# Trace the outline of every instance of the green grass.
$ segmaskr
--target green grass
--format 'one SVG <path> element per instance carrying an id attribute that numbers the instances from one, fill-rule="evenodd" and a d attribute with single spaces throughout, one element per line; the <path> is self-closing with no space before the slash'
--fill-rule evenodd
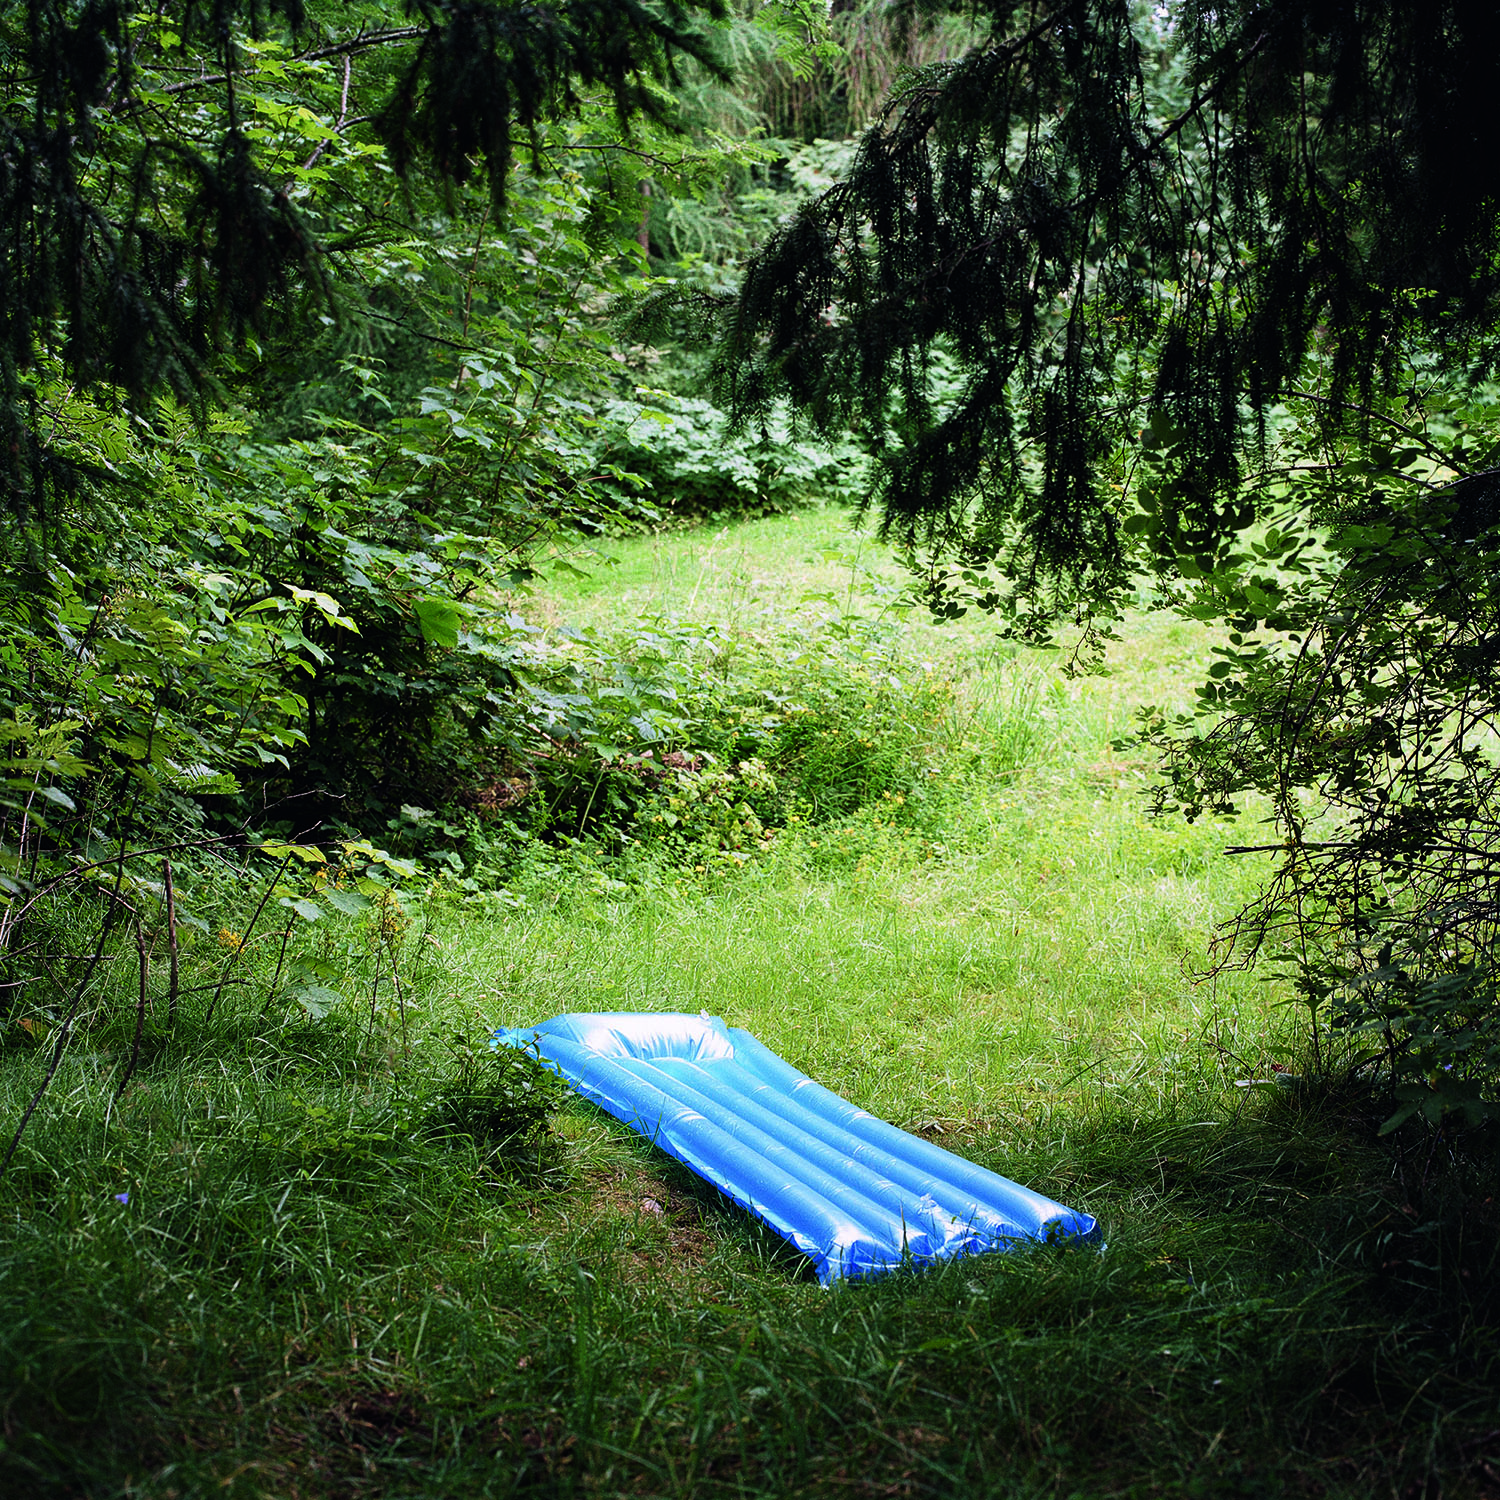
<path id="1" fill-rule="evenodd" d="M 790 825 L 743 866 L 641 845 L 615 860 L 590 847 L 535 852 L 500 899 L 418 891 L 402 950 L 407 1017 L 369 1002 L 369 940 L 356 921 L 321 940 L 349 997 L 324 1020 L 259 1018 L 275 952 L 268 946 L 210 1024 L 199 993 L 169 1039 L 154 1018 L 146 1062 L 121 1101 L 110 1102 L 128 1044 L 128 961 L 66 1059 L 0 1193 L 0 1489 L 23 1496 L 950 1495 L 1484 1495 L 1500 1468 L 1493 1355 L 1494 1228 L 1466 1207 L 1482 1174 L 1417 1141 L 1391 1149 L 1357 1105 L 1324 1092 L 1235 1088 L 1271 1061 L 1301 1067 L 1300 1039 L 1281 992 L 1251 975 L 1194 983 L 1211 928 L 1254 888 L 1257 867 L 1219 856 L 1231 829 L 1151 821 L 1142 809 L 1149 764 L 1115 748 L 1137 703 L 1186 704 L 1207 645 L 1200 632 L 1159 614 L 1132 621 L 1110 677 L 1067 682 L 1051 660 L 1009 655 L 976 619 L 941 628 L 891 616 L 885 648 L 953 687 L 913 804 L 882 798 L 842 818 Z M 433 1126 L 464 1073 L 445 1038 L 596 1008 L 706 1009 L 748 1028 L 798 1066 L 862 1105 L 1100 1218 L 1108 1250 L 1039 1249 L 824 1291 L 789 1248 L 684 1170 L 582 1103 L 561 1110 L 554 1139 L 512 1147 Z M 542 620 L 612 629 L 638 611 L 716 622 L 744 657 L 890 609 L 896 575 L 826 512 L 617 545 L 618 565 L 557 585 L 530 606 Z M 13 1121 L 39 1075 L 44 1051 L 15 1026 L 0 1057 L 0 1118 Z M 204 937 L 186 951 L 187 984 L 215 972 L 224 951 Z M 824 555 L 862 551 L 866 572 Z"/>

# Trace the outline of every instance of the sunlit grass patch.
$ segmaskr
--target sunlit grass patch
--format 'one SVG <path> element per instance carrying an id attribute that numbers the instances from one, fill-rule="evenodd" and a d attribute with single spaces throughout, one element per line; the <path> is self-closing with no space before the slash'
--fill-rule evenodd
<path id="1" fill-rule="evenodd" d="M 206 990 L 186 998 L 172 1038 L 157 1011 L 139 1075 L 113 1103 L 129 1033 L 100 1010 L 67 1054 L 0 1195 L 0 1477 L 20 1495 L 473 1496 L 524 1494 L 707 1496 L 1399 1493 L 1437 1467 L 1478 1476 L 1494 1414 L 1490 1242 L 1458 1230 L 1440 1195 L 1416 1202 L 1361 1122 L 1296 1089 L 1236 1087 L 1271 1066 L 1300 1067 L 1297 1019 L 1255 975 L 1194 978 L 1214 925 L 1253 892 L 1258 867 L 1220 854 L 1236 828 L 1150 818 L 1143 801 L 1150 763 L 1121 743 L 1137 702 L 1187 703 L 1204 636 L 1161 615 L 1129 621 L 1110 677 L 1069 681 L 1052 658 L 1014 655 L 977 619 L 941 627 L 888 615 L 898 578 L 828 513 L 623 545 L 606 592 L 575 580 L 549 600 L 559 622 L 645 607 L 733 626 L 762 663 L 856 609 L 886 616 L 880 650 L 928 686 L 933 713 L 887 781 L 843 807 L 790 813 L 747 860 L 708 845 L 537 839 L 503 885 L 482 892 L 431 880 L 410 897 L 401 1004 L 373 985 L 371 934 L 352 924 L 316 936 L 335 999 L 322 1017 L 270 999 L 275 945 L 253 943 L 211 1023 Z M 1107 1251 L 1041 1247 L 825 1291 L 775 1234 L 622 1126 L 577 1099 L 546 1117 L 478 1067 L 491 1028 L 597 1009 L 709 1011 L 751 1031 L 801 1069 L 873 1112 L 1100 1218 Z M 39 1039 L 19 1032 L 0 1057 L 0 1110 L 14 1120 L 46 1063 Z M 859 695 L 822 721 L 879 740 Z M 231 952 L 209 934 L 191 964 Z"/>

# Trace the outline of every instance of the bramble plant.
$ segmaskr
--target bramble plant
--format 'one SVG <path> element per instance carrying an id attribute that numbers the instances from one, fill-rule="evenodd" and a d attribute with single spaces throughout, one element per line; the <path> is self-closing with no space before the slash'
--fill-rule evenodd
<path id="1" fill-rule="evenodd" d="M 701 851 L 739 862 L 769 848 L 774 834 L 763 823 L 753 803 L 767 804 L 777 793 L 777 782 L 762 762 L 752 758 L 723 766 L 707 753 L 694 756 L 688 764 L 671 765 L 665 785 L 637 820 L 644 831 L 654 830 L 684 847 L 688 861 Z"/>

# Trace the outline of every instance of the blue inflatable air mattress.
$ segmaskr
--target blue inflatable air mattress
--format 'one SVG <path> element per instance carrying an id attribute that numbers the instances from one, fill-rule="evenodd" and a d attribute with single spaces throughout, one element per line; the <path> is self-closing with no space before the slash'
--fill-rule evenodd
<path id="1" fill-rule="evenodd" d="M 705 1014 L 600 1013 L 562 1015 L 538 1026 L 498 1030 L 494 1043 L 535 1051 L 586 1097 L 672 1155 L 761 1219 L 810 1257 L 823 1284 L 1041 1239 L 1099 1237 L 1093 1220 L 872 1116 L 797 1071 L 748 1033 Z"/>

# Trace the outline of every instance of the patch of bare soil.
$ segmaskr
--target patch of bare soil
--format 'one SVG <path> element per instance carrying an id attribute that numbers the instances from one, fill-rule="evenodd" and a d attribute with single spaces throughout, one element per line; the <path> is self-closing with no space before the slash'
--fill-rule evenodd
<path id="1" fill-rule="evenodd" d="M 592 1169 L 585 1174 L 586 1185 L 604 1214 L 629 1221 L 631 1232 L 629 1260 L 643 1271 L 655 1275 L 668 1274 L 695 1282 L 714 1250 L 713 1238 L 703 1229 L 701 1204 L 686 1194 L 677 1191 L 650 1169 L 612 1167 Z"/>

